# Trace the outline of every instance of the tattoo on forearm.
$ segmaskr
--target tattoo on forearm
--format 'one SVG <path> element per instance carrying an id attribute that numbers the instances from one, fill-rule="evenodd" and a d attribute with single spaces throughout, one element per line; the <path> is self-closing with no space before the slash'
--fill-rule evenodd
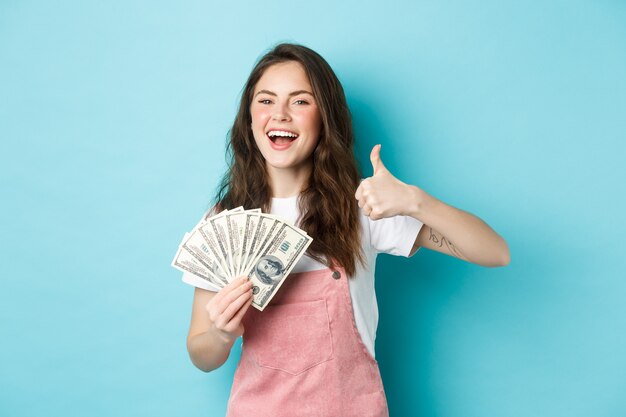
<path id="1" fill-rule="evenodd" d="M 466 259 L 463 255 L 448 239 L 443 236 L 438 236 L 434 233 L 433 229 L 429 227 L 430 236 L 429 240 L 436 244 L 440 249 L 445 244 L 449 251 L 459 258 Z"/>

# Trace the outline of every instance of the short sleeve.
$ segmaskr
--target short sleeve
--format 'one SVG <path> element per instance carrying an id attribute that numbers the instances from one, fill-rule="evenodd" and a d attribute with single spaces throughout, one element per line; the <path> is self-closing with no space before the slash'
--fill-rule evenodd
<path id="1" fill-rule="evenodd" d="M 206 290 L 216 292 L 219 290 L 205 280 L 187 272 L 183 272 L 182 279 L 183 282 L 192 286 Z"/>
<path id="2" fill-rule="evenodd" d="M 370 242 L 372 247 L 376 252 L 389 254 L 399 256 L 409 257 L 412 248 L 423 223 L 415 218 L 408 216 L 395 216 L 393 217 L 376 220 L 372 220 L 368 218 L 370 233 Z"/>

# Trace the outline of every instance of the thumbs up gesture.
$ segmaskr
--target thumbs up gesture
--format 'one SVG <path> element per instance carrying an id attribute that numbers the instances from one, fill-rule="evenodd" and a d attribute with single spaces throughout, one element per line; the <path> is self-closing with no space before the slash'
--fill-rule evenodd
<path id="1" fill-rule="evenodd" d="M 381 145 L 375 145 L 371 152 L 370 157 L 373 169 L 373 176 L 362 181 L 355 193 L 355 197 L 358 201 L 358 205 L 362 208 L 364 214 L 375 220 L 398 215 L 408 215 L 414 203 L 414 187 L 400 181 L 391 174 L 384 165 L 380 157 L 380 153 Z"/>

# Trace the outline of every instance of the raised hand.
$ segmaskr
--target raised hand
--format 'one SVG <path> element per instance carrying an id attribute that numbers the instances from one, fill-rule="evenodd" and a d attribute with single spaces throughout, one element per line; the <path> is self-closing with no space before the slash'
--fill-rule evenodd
<path id="1" fill-rule="evenodd" d="M 380 157 L 380 153 L 381 145 L 375 145 L 371 152 L 370 157 L 373 169 L 373 176 L 363 180 L 357 189 L 355 196 L 365 215 L 369 216 L 373 220 L 400 215 L 408 215 L 413 206 L 417 204 L 416 195 L 417 188 L 404 183 L 393 176 L 384 165 Z"/>

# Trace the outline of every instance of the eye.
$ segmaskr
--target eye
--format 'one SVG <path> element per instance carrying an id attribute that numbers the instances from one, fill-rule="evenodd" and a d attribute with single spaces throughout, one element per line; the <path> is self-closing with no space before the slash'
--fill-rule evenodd
<path id="1" fill-rule="evenodd" d="M 264 99 L 257 101 L 262 104 L 270 104 L 271 102 L 271 100 L 267 99 Z"/>
<path id="2" fill-rule="evenodd" d="M 306 101 L 301 99 L 297 100 L 294 102 L 297 104 L 303 103 L 301 104 L 310 104 Z"/>

